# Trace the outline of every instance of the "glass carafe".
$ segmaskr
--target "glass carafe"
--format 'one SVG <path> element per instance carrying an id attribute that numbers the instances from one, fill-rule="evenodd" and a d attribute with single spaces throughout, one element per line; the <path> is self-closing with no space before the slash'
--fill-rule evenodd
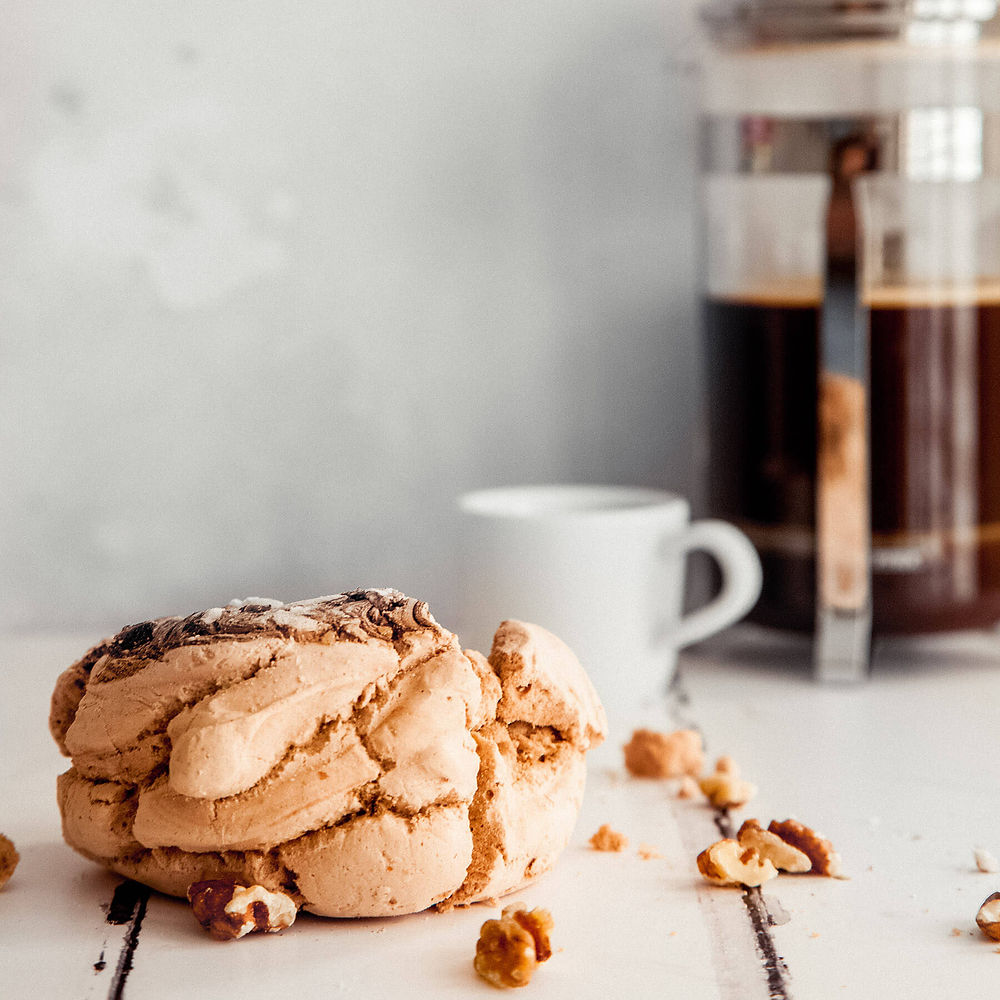
<path id="1" fill-rule="evenodd" d="M 710 5 L 704 12 L 710 35 L 703 85 L 706 352 L 709 394 L 711 512 L 739 524 L 755 542 L 764 564 L 764 591 L 751 619 L 782 628 L 814 630 L 825 613 L 860 616 L 877 635 L 991 626 L 1000 621 L 1000 185 L 1000 20 L 994 0 L 918 0 L 871 3 L 748 0 Z"/>

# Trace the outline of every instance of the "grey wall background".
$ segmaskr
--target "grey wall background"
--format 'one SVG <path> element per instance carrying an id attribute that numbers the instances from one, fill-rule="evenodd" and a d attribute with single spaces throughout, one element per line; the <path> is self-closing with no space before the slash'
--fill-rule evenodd
<path id="1" fill-rule="evenodd" d="M 249 593 L 295 599 L 357 585 L 392 585 L 427 598 L 445 623 L 457 588 L 475 584 L 456 576 L 452 500 L 463 489 L 516 482 L 601 481 L 663 485 L 697 496 L 699 484 L 692 0 L 515 0 L 507 3 L 325 0 L 287 4 L 222 0 L 127 5 L 69 0 L 0 0 L 0 455 L 0 630 L 112 628 L 146 616 L 190 611 Z"/>

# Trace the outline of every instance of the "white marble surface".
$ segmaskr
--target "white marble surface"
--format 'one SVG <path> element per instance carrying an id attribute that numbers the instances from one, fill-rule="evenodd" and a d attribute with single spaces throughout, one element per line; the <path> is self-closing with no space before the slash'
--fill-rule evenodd
<path id="1" fill-rule="evenodd" d="M 783 875 L 764 888 L 767 911 L 788 921 L 767 930 L 779 958 L 780 981 L 769 986 L 740 891 L 707 887 L 694 871 L 694 854 L 718 835 L 710 808 L 674 800 L 663 783 L 628 780 L 621 767 L 622 727 L 594 757 L 586 801 L 575 836 L 557 868 L 522 896 L 528 903 L 551 907 L 556 920 L 555 955 L 536 975 L 529 991 L 546 997 L 681 996 L 695 1000 L 752 1000 L 773 996 L 815 1000 L 882 995 L 931 1000 L 993 997 L 999 947 L 981 936 L 973 922 L 980 902 L 1000 885 L 1000 876 L 977 871 L 972 848 L 982 845 L 1000 856 L 1000 761 L 993 751 L 1000 691 L 1000 645 L 996 636 L 963 636 L 880 648 L 871 681 L 856 689 L 818 688 L 811 680 L 800 644 L 773 641 L 768 633 L 740 629 L 683 656 L 681 684 L 659 716 L 665 729 L 684 721 L 702 729 L 710 756 L 729 752 L 761 789 L 757 799 L 732 819 L 795 817 L 822 830 L 842 853 L 849 881 Z M 102 997 L 112 995 L 125 928 L 107 925 L 103 911 L 117 882 L 61 845 L 53 779 L 65 763 L 46 734 L 47 695 L 60 668 L 82 650 L 88 639 L 48 639 L 0 642 L 7 697 L 0 702 L 0 827 L 19 844 L 23 862 L 0 898 L 0 960 L 7 995 Z M 305 917 L 283 934 L 218 945 L 200 931 L 183 902 L 152 896 L 122 995 L 137 1000 L 198 995 L 272 997 L 279 991 L 296 995 L 462 997 L 494 995 L 470 971 L 475 938 L 488 908 L 374 921 L 327 921 Z M 587 847 L 588 836 L 607 821 L 632 840 L 623 854 L 598 854 Z M 654 846 L 663 858 L 643 860 L 636 851 L 641 842 Z"/>

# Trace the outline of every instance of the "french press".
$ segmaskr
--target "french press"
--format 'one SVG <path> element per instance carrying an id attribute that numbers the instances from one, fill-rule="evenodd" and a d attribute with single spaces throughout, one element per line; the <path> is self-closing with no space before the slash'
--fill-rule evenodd
<path id="1" fill-rule="evenodd" d="M 867 672 L 872 636 L 987 627 L 1000 623 L 1000 21 L 995 0 L 886 0 L 848 3 L 825 0 L 721 0 L 703 9 L 710 47 L 703 64 L 703 195 L 705 226 L 705 303 L 710 445 L 709 494 L 714 514 L 736 522 L 754 540 L 764 567 L 764 591 L 750 618 L 762 624 L 815 633 L 815 673 L 822 679 L 859 679 Z"/>

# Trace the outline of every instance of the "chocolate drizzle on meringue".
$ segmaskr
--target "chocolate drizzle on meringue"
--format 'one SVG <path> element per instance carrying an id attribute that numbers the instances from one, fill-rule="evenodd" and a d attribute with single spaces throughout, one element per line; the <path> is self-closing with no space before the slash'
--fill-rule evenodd
<path id="1" fill-rule="evenodd" d="M 270 599 L 253 598 L 181 617 L 166 617 L 127 626 L 110 640 L 88 653 L 86 659 L 93 671 L 89 681 L 99 684 L 132 676 L 152 661 L 161 659 L 167 651 L 181 646 L 201 644 L 222 637 L 238 640 L 274 636 L 295 639 L 299 641 L 329 642 L 331 638 L 360 641 L 373 637 L 395 642 L 407 631 L 438 627 L 425 602 L 409 598 L 398 591 L 367 589 L 286 604 Z"/>

